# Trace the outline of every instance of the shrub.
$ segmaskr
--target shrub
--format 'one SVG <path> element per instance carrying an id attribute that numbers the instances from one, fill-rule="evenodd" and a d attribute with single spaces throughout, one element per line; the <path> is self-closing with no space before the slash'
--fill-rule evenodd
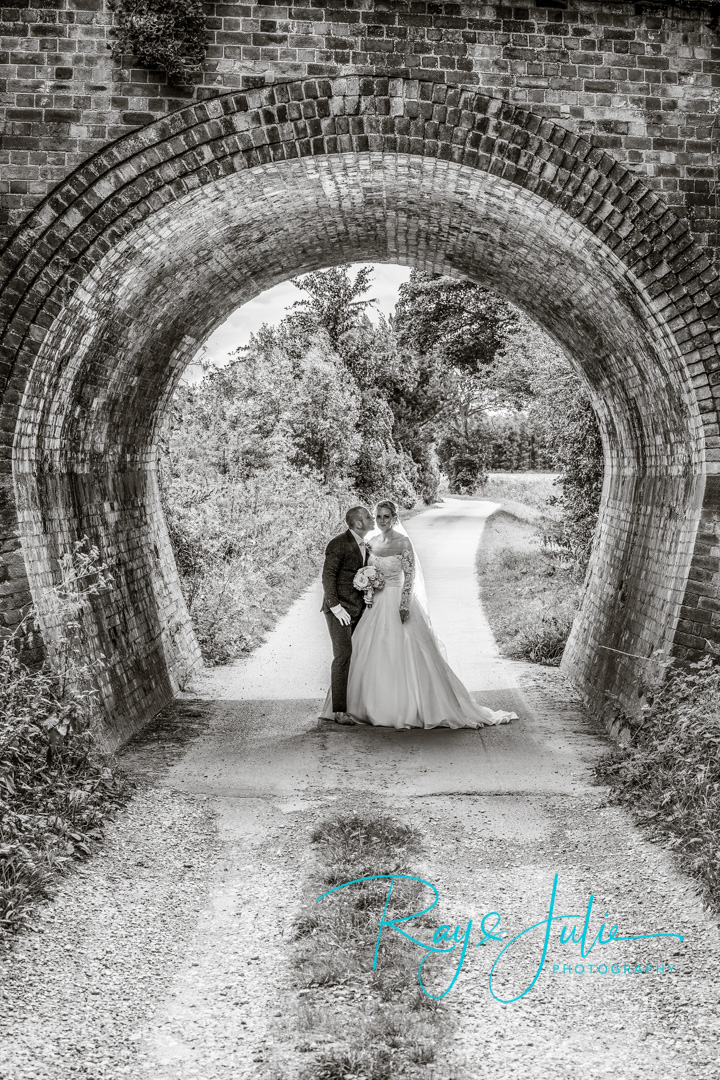
<path id="1" fill-rule="evenodd" d="M 393 440 L 393 412 L 379 391 L 360 386 L 334 350 L 325 329 L 311 325 L 308 341 L 290 333 L 297 320 L 293 316 L 274 328 L 265 326 L 223 369 L 207 371 L 197 384 L 179 386 L 161 436 L 160 484 L 163 504 L 183 590 L 204 658 L 209 663 L 225 663 L 254 648 L 319 570 L 327 540 L 343 528 L 347 505 L 389 494 L 406 508 L 416 503 L 415 462 Z"/>
<path id="2" fill-rule="evenodd" d="M 159 68 L 167 73 L 168 82 L 173 85 L 190 83 L 199 77 L 207 43 L 206 21 L 202 3 L 198 0 L 116 0 L 115 9 L 118 14 L 118 24 L 111 32 L 115 40 L 112 46 L 113 56 L 133 52 L 142 65 L 152 68 Z"/>
<path id="3" fill-rule="evenodd" d="M 437 498 L 440 485 L 440 469 L 436 449 L 432 444 L 424 444 L 418 443 L 416 448 L 412 453 L 412 460 L 416 466 L 416 474 L 413 480 L 415 488 L 425 504 L 432 504 Z"/>
<path id="4" fill-rule="evenodd" d="M 223 664 L 250 651 L 261 641 L 278 617 L 312 580 L 318 571 L 327 539 L 342 528 L 342 514 L 352 498 L 344 489 L 329 493 L 312 473 L 301 473 L 287 463 L 280 462 L 247 480 L 196 473 L 192 481 L 164 462 L 161 471 L 162 498 L 183 591 L 204 658 L 208 664 Z"/>
<path id="5" fill-rule="evenodd" d="M 604 457 L 601 437 L 595 413 L 589 400 L 581 390 L 577 390 L 574 396 L 569 399 L 563 412 L 557 409 L 554 417 L 556 434 L 554 443 L 555 459 L 560 472 L 559 482 L 562 486 L 562 539 L 580 568 L 584 569 L 589 562 L 598 516 L 604 476 Z"/>
<path id="6" fill-rule="evenodd" d="M 676 852 L 683 868 L 698 878 L 707 899 L 716 911 L 720 911 L 720 665 L 714 657 L 705 657 L 685 670 L 671 669 L 653 700 L 643 707 L 629 746 L 615 748 L 597 766 L 597 777 L 612 787 L 615 801 L 630 806 L 656 837 L 665 839 Z"/>
<path id="7" fill-rule="evenodd" d="M 50 651 L 53 660 L 32 671 L 21 660 L 22 639 L 34 633 L 35 613 L 29 613 L 14 633 L 0 644 L 0 937 L 25 925 L 37 899 L 50 894 L 53 880 L 74 859 L 86 857 L 100 837 L 102 823 L 109 810 L 125 801 L 130 789 L 128 781 L 110 767 L 110 760 L 100 752 L 97 734 L 97 693 L 93 685 L 93 667 L 82 661 L 82 618 L 90 596 L 112 586 L 96 550 L 81 542 L 60 560 L 61 582 L 45 595 L 43 605 L 60 630 Z"/>
<path id="8" fill-rule="evenodd" d="M 524 631 L 509 651 L 509 655 L 515 658 L 549 666 L 556 666 L 560 664 L 573 621 L 572 617 L 553 615 L 544 615 L 541 620 L 540 625 Z"/>
<path id="9" fill-rule="evenodd" d="M 486 449 L 483 434 L 478 426 L 466 432 L 451 429 L 438 442 L 438 455 L 442 466 L 448 478 L 450 492 L 456 494 L 472 494 L 488 480 L 485 462 Z"/>

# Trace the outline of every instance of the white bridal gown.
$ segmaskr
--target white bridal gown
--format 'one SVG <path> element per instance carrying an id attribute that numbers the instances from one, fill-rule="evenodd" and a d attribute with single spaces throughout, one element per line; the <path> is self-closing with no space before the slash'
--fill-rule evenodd
<path id="1" fill-rule="evenodd" d="M 495 711 L 477 704 L 444 658 L 441 644 L 435 635 L 424 611 L 414 595 L 409 596 L 409 618 L 403 624 L 399 612 L 405 579 L 404 555 L 372 556 L 368 560 L 383 572 L 385 587 L 375 592 L 372 606 L 366 609 L 353 634 L 347 698 L 347 713 L 358 722 L 399 729 L 444 727 L 455 728 L 502 724 L 518 717 L 515 713 Z"/>

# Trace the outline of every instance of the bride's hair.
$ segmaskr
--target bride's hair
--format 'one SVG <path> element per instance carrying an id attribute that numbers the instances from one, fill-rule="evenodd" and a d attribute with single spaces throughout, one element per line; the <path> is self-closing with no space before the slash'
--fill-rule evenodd
<path id="1" fill-rule="evenodd" d="M 390 500 L 382 500 L 378 502 L 375 508 L 376 515 L 381 508 L 385 508 L 389 510 L 393 518 L 398 518 L 398 513 L 396 505 Z"/>

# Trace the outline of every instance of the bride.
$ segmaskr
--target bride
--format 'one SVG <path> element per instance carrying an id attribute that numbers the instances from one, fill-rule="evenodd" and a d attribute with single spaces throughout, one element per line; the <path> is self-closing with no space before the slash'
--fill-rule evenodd
<path id="1" fill-rule="evenodd" d="M 409 537 L 399 522 L 395 504 L 386 499 L 377 504 L 375 518 L 378 531 L 369 537 L 371 552 L 367 565 L 375 565 L 383 574 L 386 585 L 375 593 L 372 605 L 366 609 L 353 634 L 347 697 L 347 713 L 356 722 L 400 729 L 444 727 L 457 728 L 501 724 L 517 718 L 516 713 L 496 712 L 477 704 L 444 658 L 444 648 L 431 627 L 421 569 Z"/>

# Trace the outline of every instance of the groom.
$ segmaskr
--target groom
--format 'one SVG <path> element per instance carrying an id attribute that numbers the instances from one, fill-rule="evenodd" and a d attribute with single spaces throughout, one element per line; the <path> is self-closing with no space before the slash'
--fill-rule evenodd
<path id="1" fill-rule="evenodd" d="M 368 553 L 364 538 L 376 527 L 373 518 L 367 508 L 359 505 L 348 510 L 346 516 L 348 530 L 332 539 L 326 549 L 322 577 L 324 596 L 322 609 L 327 621 L 333 648 L 331 675 L 332 706 L 336 723 L 353 724 L 346 712 L 347 704 L 346 698 L 348 678 L 352 649 L 352 634 L 364 610 L 363 594 L 354 588 L 353 579 L 358 570 L 366 564 Z"/>

